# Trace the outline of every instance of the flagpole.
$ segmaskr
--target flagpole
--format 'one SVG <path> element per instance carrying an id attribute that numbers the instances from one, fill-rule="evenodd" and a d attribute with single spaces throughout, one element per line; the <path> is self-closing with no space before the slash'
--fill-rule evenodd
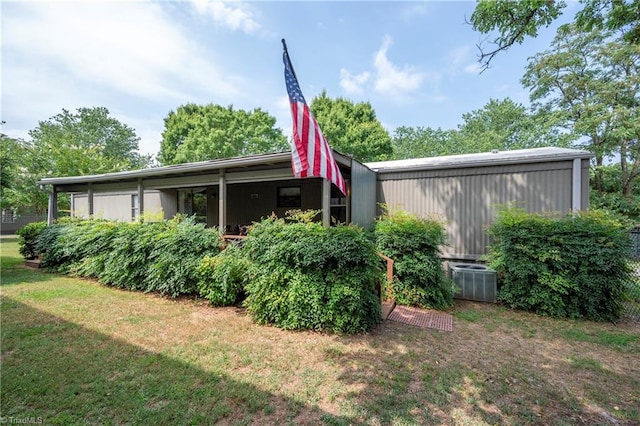
<path id="1" fill-rule="evenodd" d="M 297 76 L 294 69 L 289 56 L 287 47 L 286 42 L 284 38 L 281 39 L 281 40 L 283 47 L 283 53 L 287 61 L 289 67 L 296 81 L 298 81 Z"/>

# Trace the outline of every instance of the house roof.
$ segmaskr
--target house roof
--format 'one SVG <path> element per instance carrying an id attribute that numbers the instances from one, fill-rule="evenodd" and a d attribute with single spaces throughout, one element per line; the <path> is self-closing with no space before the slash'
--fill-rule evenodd
<path id="1" fill-rule="evenodd" d="M 538 148 L 504 151 L 495 151 L 483 153 L 455 155 L 434 157 L 374 162 L 365 163 L 365 166 L 378 173 L 388 173 L 404 171 L 431 170 L 437 169 L 478 167 L 524 163 L 559 161 L 578 159 L 589 159 L 593 157 L 592 153 L 582 150 L 552 147 Z"/>
<path id="2" fill-rule="evenodd" d="M 91 175 L 41 178 L 37 183 L 41 185 L 67 185 L 93 183 L 132 181 L 145 178 L 172 177 L 225 170 L 237 170 L 253 168 L 265 169 L 290 167 L 291 152 L 276 153 L 253 155 L 204 161 L 136 170 Z M 340 165 L 351 167 L 351 159 L 335 151 L 333 156 Z"/>

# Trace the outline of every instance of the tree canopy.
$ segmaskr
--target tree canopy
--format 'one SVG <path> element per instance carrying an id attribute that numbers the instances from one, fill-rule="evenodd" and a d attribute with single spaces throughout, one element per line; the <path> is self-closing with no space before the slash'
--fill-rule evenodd
<path id="1" fill-rule="evenodd" d="M 13 207 L 7 198 L 10 198 L 11 190 L 17 186 L 20 170 L 19 163 L 23 156 L 22 149 L 22 141 L 8 136 L 0 132 L 0 208 L 8 208 Z"/>
<path id="2" fill-rule="evenodd" d="M 333 100 L 327 96 L 326 91 L 312 100 L 310 107 L 331 147 L 344 154 L 349 155 L 361 162 L 384 160 L 390 157 L 393 149 L 390 136 L 376 117 L 375 111 L 369 102 L 354 103 L 349 100 L 339 97 Z"/>
<path id="3" fill-rule="evenodd" d="M 21 210 L 43 213 L 47 207 L 47 194 L 36 186 L 37 180 L 44 177 L 88 175 L 135 169 L 147 166 L 151 158 L 137 153 L 139 139 L 133 129 L 110 116 L 108 109 L 103 107 L 80 108 L 74 113 L 65 109 L 59 114 L 38 123 L 38 127 L 28 132 L 32 140 L 11 142 L 7 137 L 2 137 L 3 149 L 10 149 L 19 164 L 11 177 L 11 186 L 6 192 L 3 202 Z"/>
<path id="4" fill-rule="evenodd" d="M 453 154 L 453 150 L 452 145 L 455 138 L 456 130 L 443 130 L 440 128 L 434 129 L 430 127 L 415 127 L 401 126 L 395 129 L 393 136 L 393 159 L 421 158 Z"/>
<path id="5" fill-rule="evenodd" d="M 594 153 L 596 158 L 596 167 L 602 167 L 606 156 L 619 156 L 620 160 L 622 191 L 624 195 L 631 195 L 634 180 L 640 175 L 638 159 L 640 155 L 640 98 L 640 45 L 629 44 L 609 33 L 596 30 L 586 33 L 573 26 L 561 28 L 549 49 L 531 58 L 522 81 L 524 86 L 531 90 L 531 98 L 536 108 L 553 112 L 559 123 L 576 136 L 582 138 L 584 148 Z M 596 189 L 602 190 L 602 176 L 596 169 Z"/>
<path id="6" fill-rule="evenodd" d="M 485 152 L 495 150 L 506 150 L 530 148 L 546 146 L 566 146 L 569 142 L 569 136 L 554 127 L 555 117 L 543 111 L 532 113 L 523 105 L 515 102 L 508 98 L 500 100 L 492 99 L 482 108 L 462 115 L 463 122 L 454 130 L 447 130 L 418 127 L 400 127 L 395 130 L 393 141 L 394 152 L 393 158 L 398 159 Z"/>
<path id="7" fill-rule="evenodd" d="M 236 110 L 231 106 L 186 104 L 169 113 L 164 120 L 165 125 L 158 159 L 161 164 L 167 165 L 255 154 L 283 151 L 289 149 L 289 144 L 281 129 L 275 127 L 276 118 L 259 108 L 250 111 Z"/>
<path id="8" fill-rule="evenodd" d="M 470 22 L 474 29 L 484 34 L 498 32 L 490 43 L 493 47 L 480 46 L 480 61 L 484 68 L 488 67 L 492 59 L 500 52 L 508 49 L 515 44 L 520 44 L 528 37 L 536 37 L 540 28 L 548 26 L 560 16 L 566 6 L 566 1 L 533 0 L 521 1 L 510 0 L 506 1 L 484 0 L 479 0 L 471 17 Z M 582 8 L 576 15 L 575 23 L 580 30 L 589 31 L 596 29 L 616 30 L 621 32 L 625 42 L 636 45 L 640 43 L 640 0 L 581 0 Z"/>

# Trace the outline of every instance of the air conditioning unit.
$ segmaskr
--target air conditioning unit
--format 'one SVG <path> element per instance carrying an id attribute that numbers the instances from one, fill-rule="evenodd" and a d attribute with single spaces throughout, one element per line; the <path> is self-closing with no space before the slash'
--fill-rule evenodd
<path id="1" fill-rule="evenodd" d="M 449 268 L 450 276 L 457 290 L 453 298 L 495 303 L 497 294 L 497 279 L 496 272 L 484 265 L 477 264 L 457 263 L 449 263 Z"/>

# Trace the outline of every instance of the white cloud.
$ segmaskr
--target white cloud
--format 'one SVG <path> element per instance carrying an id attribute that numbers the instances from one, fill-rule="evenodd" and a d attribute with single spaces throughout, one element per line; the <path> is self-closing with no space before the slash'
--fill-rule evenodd
<path id="1" fill-rule="evenodd" d="M 376 53 L 374 58 L 375 78 L 374 86 L 376 91 L 386 95 L 390 95 L 396 97 L 417 90 L 421 85 L 427 74 L 420 72 L 409 66 L 405 65 L 402 69 L 391 63 L 387 57 L 387 53 L 392 43 L 391 37 L 387 35 L 384 39 L 381 47 Z"/>
<path id="2" fill-rule="evenodd" d="M 362 94 L 364 90 L 363 89 L 363 85 L 369 81 L 371 74 L 366 71 L 356 75 L 353 75 L 347 70 L 343 68 L 340 71 L 340 85 L 347 94 Z"/>
<path id="3" fill-rule="evenodd" d="M 425 15 L 429 13 L 429 9 L 426 3 L 414 2 L 406 5 L 400 9 L 400 15 L 404 21 L 410 21 L 415 19 L 423 17 Z"/>
<path id="4" fill-rule="evenodd" d="M 11 50 L 10 55 L 4 55 L 3 67 L 10 68 L 17 63 L 41 72 L 40 79 L 47 80 L 50 74 L 42 72 L 44 67 L 55 69 L 71 81 L 98 84 L 105 88 L 148 99 L 169 98 L 178 99 L 187 97 L 178 88 L 179 83 L 187 82 L 194 92 L 204 91 L 230 96 L 238 92 L 237 83 L 226 77 L 211 64 L 199 58 L 203 57 L 194 43 L 185 37 L 157 3 L 95 2 L 88 3 L 63 2 L 59 3 L 34 3 L 14 4 L 11 19 L 3 19 L 3 55 L 6 48 Z"/>
<path id="5" fill-rule="evenodd" d="M 463 69 L 465 73 L 474 74 L 479 74 L 482 70 L 482 66 L 477 62 L 473 62 L 466 65 Z"/>
<path id="6" fill-rule="evenodd" d="M 461 72 L 468 74 L 478 74 L 483 70 L 477 61 L 470 62 L 472 59 L 472 48 L 469 44 L 468 45 L 460 46 L 449 52 L 448 56 L 449 64 L 448 73 L 451 78 Z"/>
<path id="7" fill-rule="evenodd" d="M 225 26 L 233 30 L 240 30 L 247 34 L 252 34 L 260 30 L 261 26 L 253 17 L 252 12 L 246 8 L 246 6 L 238 2 L 233 2 L 233 5 L 229 5 L 228 2 L 217 0 L 188 0 L 193 5 L 198 13 L 210 17 L 217 24 Z"/>
<path id="8" fill-rule="evenodd" d="M 450 76 L 454 76 L 458 73 L 460 66 L 468 60 L 470 49 L 469 45 L 463 45 L 465 46 L 460 46 L 449 52 L 448 57 L 449 63 L 448 72 Z"/>

